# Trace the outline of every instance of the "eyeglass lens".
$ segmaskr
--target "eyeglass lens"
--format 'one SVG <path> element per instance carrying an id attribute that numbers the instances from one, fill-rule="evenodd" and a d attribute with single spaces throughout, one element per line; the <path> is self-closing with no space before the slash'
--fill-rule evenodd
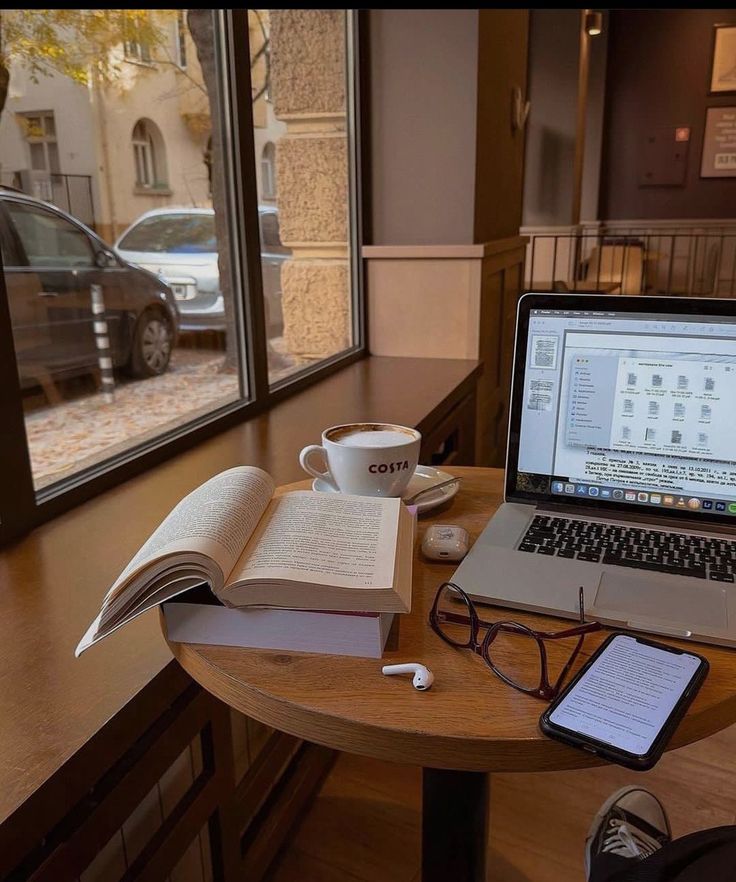
<path id="1" fill-rule="evenodd" d="M 538 642 L 531 634 L 524 632 L 515 632 L 497 627 L 493 632 L 485 648 L 489 660 L 499 673 L 524 690 L 536 690 L 540 685 L 542 678 L 542 660 Z"/>

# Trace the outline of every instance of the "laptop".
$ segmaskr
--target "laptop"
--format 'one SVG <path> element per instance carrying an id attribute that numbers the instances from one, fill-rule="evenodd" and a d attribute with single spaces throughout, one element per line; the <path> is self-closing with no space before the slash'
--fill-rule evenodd
<path id="1" fill-rule="evenodd" d="M 584 588 L 586 616 L 612 626 L 729 646 L 736 645 L 736 302 L 731 300 L 599 295 L 527 294 L 518 302 L 504 501 L 452 578 L 476 601 L 573 618 L 579 616 L 579 588 Z"/>

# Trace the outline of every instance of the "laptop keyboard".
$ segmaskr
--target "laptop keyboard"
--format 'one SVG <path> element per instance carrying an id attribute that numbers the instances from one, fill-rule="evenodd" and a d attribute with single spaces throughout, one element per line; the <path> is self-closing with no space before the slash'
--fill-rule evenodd
<path id="1" fill-rule="evenodd" d="M 613 525 L 559 517 L 536 515 L 517 548 L 525 552 L 675 574 L 721 582 L 733 582 L 736 571 L 736 541 L 618 525 Z"/>

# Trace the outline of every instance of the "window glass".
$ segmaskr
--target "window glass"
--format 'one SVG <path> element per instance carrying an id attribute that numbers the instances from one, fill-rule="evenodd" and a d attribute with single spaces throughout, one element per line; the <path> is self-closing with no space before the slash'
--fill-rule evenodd
<path id="1" fill-rule="evenodd" d="M 217 253 L 214 214 L 190 213 L 178 213 L 176 214 L 158 215 L 142 219 L 121 238 L 117 248 L 127 251 L 179 254 L 196 253 Z"/>
<path id="2" fill-rule="evenodd" d="M 31 167 L 35 170 L 46 170 L 46 159 L 44 147 L 43 143 L 31 143 L 29 146 L 31 161 Z"/>
<path id="3" fill-rule="evenodd" d="M 49 170 L 52 174 L 59 173 L 60 168 L 57 143 L 53 142 L 49 142 L 47 145 L 48 157 L 48 166 Z"/>
<path id="4" fill-rule="evenodd" d="M 158 126 L 150 120 L 139 120 L 133 129 L 132 141 L 136 179 L 136 187 L 168 187 L 165 152 L 165 144 L 163 136 Z"/>
<path id="5" fill-rule="evenodd" d="M 0 188 L 0 200 L 33 269 L 6 265 L 5 274 L 34 483 L 37 491 L 54 492 L 135 450 L 167 439 L 249 398 L 243 366 L 242 289 L 234 274 L 240 258 L 229 209 L 229 152 L 220 149 L 221 118 L 233 117 L 221 80 L 217 10 L 100 10 L 3 10 L 3 57 L 10 59 L 10 86 L 2 118 L 24 123 L 0 126 L 3 183 L 13 183 L 31 197 L 26 204 Z M 150 216 L 151 209 L 186 207 L 201 209 L 206 214 Z M 101 378 L 112 364 L 113 394 L 103 394 Z M 117 249 L 125 260 L 117 265 L 94 252 Z M 104 323 L 92 313 L 92 301 L 102 296 Z M 76 225 L 81 219 L 101 239 L 97 240 Z M 40 199 L 54 202 L 60 213 L 46 209 Z M 33 71 L 40 52 L 44 75 Z M 186 72 L 173 62 L 186 60 Z M 74 58 L 74 71 L 63 59 Z M 150 64 L 128 64 L 126 58 Z M 107 341 L 109 353 L 97 344 Z"/>
<path id="6" fill-rule="evenodd" d="M 88 236 L 76 226 L 63 218 L 48 211 L 8 200 L 7 208 L 10 219 L 24 250 L 29 266 L 39 268 L 92 266 L 94 262 L 94 254 Z"/>
<path id="7" fill-rule="evenodd" d="M 186 69 L 187 65 L 187 49 L 186 28 L 184 18 L 184 12 L 180 9 L 177 14 L 175 37 L 177 60 L 178 66 L 182 69 Z"/>
<path id="8" fill-rule="evenodd" d="M 272 250 L 283 248 L 279 233 L 278 216 L 275 211 L 264 211 L 260 213 L 260 227 L 262 246 L 265 250 Z"/>
<path id="9" fill-rule="evenodd" d="M 46 111 L 35 114 L 19 114 L 18 119 L 28 144 L 31 168 L 36 171 L 45 171 L 57 174 L 60 170 L 59 164 L 58 147 L 56 140 L 56 127 L 53 111 Z"/>
<path id="10" fill-rule="evenodd" d="M 275 161 L 275 148 L 272 142 L 268 142 L 263 149 L 261 164 L 261 187 L 263 199 L 275 200 L 276 196 Z"/>
<path id="11" fill-rule="evenodd" d="M 16 241 L 11 233 L 0 207 L 0 253 L 2 257 L 3 268 L 19 266 L 21 263 L 21 259 L 18 253 Z"/>
<path id="12" fill-rule="evenodd" d="M 349 131 L 352 125 L 350 105 L 350 75 L 348 41 L 351 14 L 341 10 L 252 10 L 248 11 L 255 154 L 262 250 L 262 280 L 268 339 L 269 377 L 273 384 L 350 348 L 353 344 L 352 240 Z"/>

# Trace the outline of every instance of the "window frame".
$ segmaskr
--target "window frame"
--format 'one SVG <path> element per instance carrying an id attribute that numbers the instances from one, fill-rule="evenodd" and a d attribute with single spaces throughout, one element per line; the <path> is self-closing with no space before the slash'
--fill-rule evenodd
<path id="1" fill-rule="evenodd" d="M 176 18 L 174 32 L 176 65 L 182 71 L 186 71 L 187 67 L 187 48 L 186 44 L 187 26 L 183 9 L 178 9 Z"/>
<path id="2" fill-rule="evenodd" d="M 151 52 L 151 48 L 147 43 L 143 43 L 138 39 L 136 34 L 132 34 L 130 39 L 123 41 L 123 56 L 125 61 L 146 66 L 153 66 L 153 60 Z M 146 19 L 150 18 L 150 11 L 148 9 Z"/>
<path id="3" fill-rule="evenodd" d="M 5 430 L 0 436 L 0 452 L 7 477 L 0 492 L 0 545 L 12 541 L 34 527 L 264 411 L 366 355 L 366 308 L 363 292 L 363 264 L 360 251 L 366 207 L 362 196 L 365 185 L 361 153 L 367 148 L 360 119 L 365 92 L 365 62 L 358 48 L 363 42 L 366 16 L 363 12 L 346 11 L 346 50 L 348 86 L 348 129 L 350 213 L 350 264 L 353 334 L 352 346 L 269 386 L 267 359 L 267 335 L 261 269 L 261 253 L 255 168 L 256 163 L 251 93 L 247 10 L 222 10 L 214 12 L 214 34 L 221 68 L 222 96 L 220 114 L 229 161 L 225 170 L 234 241 L 233 288 L 241 293 L 235 304 L 241 315 L 236 323 L 241 367 L 241 399 L 188 422 L 156 439 L 138 444 L 69 478 L 38 491 L 34 488 L 1 255 L 0 260 L 0 414 Z"/>
<path id="4" fill-rule="evenodd" d="M 42 110 L 40 111 L 23 111 L 16 114 L 26 122 L 23 134 L 28 151 L 29 161 L 29 169 L 50 175 L 60 174 L 61 170 L 58 148 L 58 136 L 55 117 L 53 110 Z M 35 169 L 33 163 L 33 152 L 31 148 L 35 145 L 40 145 L 43 153 L 44 167 L 40 169 Z M 32 135 L 28 133 L 29 120 L 38 118 L 42 134 Z M 47 123 L 48 119 L 52 122 L 53 134 L 48 134 Z M 55 146 L 55 162 L 52 162 L 52 153 L 49 145 Z M 54 163 L 58 168 L 53 168 Z"/>
<path id="5" fill-rule="evenodd" d="M 275 166 L 275 145 L 273 141 L 268 141 L 262 148 L 260 161 L 262 196 L 264 200 L 275 201 L 277 197 L 277 190 Z"/>
<path id="6" fill-rule="evenodd" d="M 140 117 L 134 125 L 131 135 L 131 143 L 133 150 L 135 176 L 134 187 L 138 190 L 147 190 L 168 189 L 169 185 L 166 146 L 163 134 L 155 122 L 146 117 Z M 140 129 L 142 135 L 135 134 Z"/>
<path id="7" fill-rule="evenodd" d="M 152 187 L 155 181 L 155 164 L 154 160 L 155 150 L 152 138 L 146 127 L 145 121 L 141 119 L 135 124 L 131 140 L 132 142 L 135 171 L 135 185 L 142 188 Z M 139 136 L 136 131 L 140 127 L 143 133 Z"/>

